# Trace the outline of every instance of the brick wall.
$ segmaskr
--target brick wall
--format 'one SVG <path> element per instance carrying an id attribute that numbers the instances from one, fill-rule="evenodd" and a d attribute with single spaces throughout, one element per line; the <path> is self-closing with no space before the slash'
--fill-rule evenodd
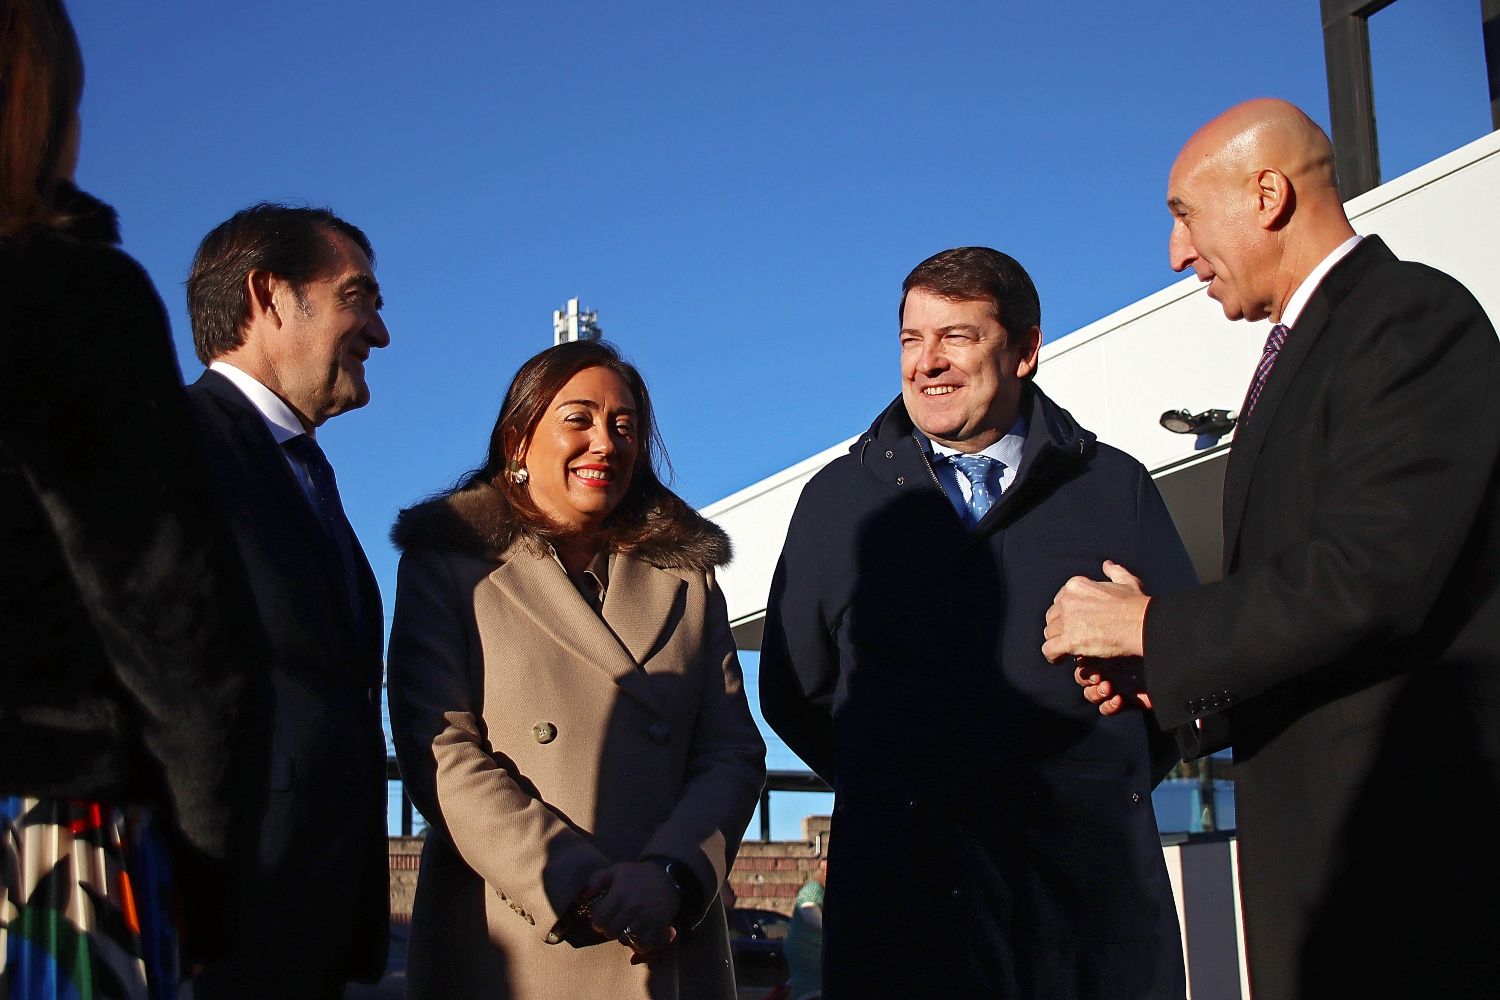
<path id="1" fill-rule="evenodd" d="M 770 841 L 746 840 L 742 845 L 729 878 L 729 884 L 736 898 L 733 904 L 741 907 L 767 909 L 790 915 L 794 898 L 800 887 L 816 875 L 820 861 L 827 858 L 829 816 L 810 816 L 803 820 L 803 841 Z"/>
<path id="2" fill-rule="evenodd" d="M 391 917 L 393 922 L 399 924 L 409 923 L 419 866 L 422 838 L 394 836 L 389 838 L 388 845 Z"/>
<path id="3" fill-rule="evenodd" d="M 729 884 L 736 897 L 734 905 L 773 910 L 789 915 L 797 891 L 816 874 L 819 862 L 827 856 L 829 817 L 811 816 L 803 820 L 803 841 L 744 841 L 729 877 Z M 422 837 L 389 837 L 390 902 L 392 921 L 399 924 L 409 922 L 419 866 Z"/>

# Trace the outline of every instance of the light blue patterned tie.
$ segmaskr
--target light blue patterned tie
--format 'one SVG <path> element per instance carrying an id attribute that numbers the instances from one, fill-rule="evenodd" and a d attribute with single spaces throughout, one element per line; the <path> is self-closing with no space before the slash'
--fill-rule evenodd
<path id="1" fill-rule="evenodd" d="M 952 454 L 949 459 L 962 473 L 971 485 L 968 507 L 976 524 L 983 518 L 994 502 L 994 498 L 990 486 L 990 473 L 993 468 L 1002 464 L 996 460 L 982 455 Z"/>

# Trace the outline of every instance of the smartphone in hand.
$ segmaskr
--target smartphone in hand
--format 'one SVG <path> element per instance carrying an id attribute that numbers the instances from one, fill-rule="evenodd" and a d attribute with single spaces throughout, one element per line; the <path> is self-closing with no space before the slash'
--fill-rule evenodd
<path id="1" fill-rule="evenodd" d="M 597 943 L 603 940 L 593 929 L 589 921 L 592 908 L 600 902 L 608 892 L 607 888 L 585 897 L 581 895 L 569 909 L 559 919 L 545 936 L 546 943 L 555 944 L 568 941 L 576 946 Z"/>

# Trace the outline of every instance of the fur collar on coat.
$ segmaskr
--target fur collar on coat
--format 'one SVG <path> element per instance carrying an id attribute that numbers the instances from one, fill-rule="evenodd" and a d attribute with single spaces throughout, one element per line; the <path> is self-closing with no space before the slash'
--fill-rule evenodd
<path id="1" fill-rule="evenodd" d="M 79 239 L 117 245 L 120 241 L 117 215 L 114 209 L 79 189 L 70 182 L 62 182 L 55 195 L 54 201 L 59 211 L 65 214 L 60 230 Z"/>
<path id="2" fill-rule="evenodd" d="M 22 253 L 33 239 L 60 236 L 84 242 L 116 246 L 121 242 L 116 211 L 103 202 L 77 188 L 71 181 L 59 182 L 53 198 L 53 215 L 49 223 L 35 225 L 0 241 L 0 247 L 8 248 L 10 253 Z"/>
<path id="3" fill-rule="evenodd" d="M 398 549 L 426 548 L 460 553 L 499 562 L 513 545 L 526 544 L 539 551 L 546 546 L 513 517 L 501 493 L 491 485 L 479 484 L 438 497 L 401 511 L 390 535 Z M 724 530 L 684 505 L 674 514 L 664 502 L 649 514 L 645 535 L 628 547 L 612 542 L 608 548 L 661 568 L 706 572 L 731 561 L 731 544 Z"/>

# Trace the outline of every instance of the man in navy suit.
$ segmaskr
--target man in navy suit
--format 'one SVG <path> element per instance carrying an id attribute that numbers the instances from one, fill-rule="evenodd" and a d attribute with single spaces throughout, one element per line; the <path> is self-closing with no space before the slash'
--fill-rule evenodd
<path id="1" fill-rule="evenodd" d="M 210 965 L 196 980 L 196 998 L 337 998 L 349 980 L 374 981 L 383 973 L 388 935 L 385 754 L 380 718 L 382 614 L 374 577 L 344 514 L 331 468 L 314 437 L 327 419 L 369 402 L 363 366 L 371 351 L 389 344 L 369 242 L 361 231 L 326 210 L 261 204 L 238 213 L 209 234 L 199 248 L 187 286 L 196 352 L 208 369 L 189 391 L 212 476 L 229 513 L 259 612 L 273 641 L 270 703 L 264 706 L 268 782 L 243 789 L 247 809 L 258 825 L 253 865 L 236 884 L 236 944 L 230 958 Z"/>
<path id="2" fill-rule="evenodd" d="M 1049 660 L 1084 656 L 1074 677 L 1106 716 L 1149 705 L 1161 724 L 1198 737 L 1200 752 L 1233 742 L 1242 894 L 1251 985 L 1257 1000 L 1328 996 L 1490 997 L 1500 979 L 1500 879 L 1486 862 L 1491 838 L 1469 811 L 1500 796 L 1500 378 L 1500 344 L 1479 303 L 1457 280 L 1426 266 L 1398 260 L 1377 236 L 1356 236 L 1336 191 L 1331 143 L 1305 113 L 1282 101 L 1262 99 L 1233 107 L 1203 127 L 1182 149 L 1168 181 L 1172 267 L 1193 270 L 1229 318 L 1274 322 L 1241 411 L 1224 483 L 1224 579 L 1174 594 L 1153 594 L 1120 565 L 1106 566 L 1107 581 L 1072 578 L 1049 611 L 1043 650 Z M 1134 660 L 1124 676 L 1105 658 L 1144 656 L 1144 689 Z"/>

